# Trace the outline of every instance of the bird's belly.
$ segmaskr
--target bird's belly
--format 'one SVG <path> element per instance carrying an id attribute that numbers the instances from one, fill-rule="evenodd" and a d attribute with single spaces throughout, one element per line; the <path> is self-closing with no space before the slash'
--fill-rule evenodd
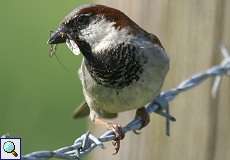
<path id="1" fill-rule="evenodd" d="M 168 70 L 168 60 L 166 64 L 161 63 L 157 64 L 156 62 L 150 61 L 149 63 L 145 64 L 143 73 L 138 81 L 134 81 L 128 86 L 121 89 L 115 89 L 103 86 L 95 82 L 95 81 L 91 76 L 85 66 L 83 61 L 80 71 L 80 75 L 82 82 L 83 87 L 83 91 L 86 101 L 91 109 L 97 112 L 101 110 L 112 113 L 116 113 L 125 111 L 142 107 L 153 100 L 159 93 L 166 74 Z"/>
<path id="2" fill-rule="evenodd" d="M 95 102 L 93 106 L 95 105 L 96 109 L 98 107 L 103 110 L 112 113 L 116 113 L 125 111 L 139 108 L 143 106 L 149 102 L 156 96 L 159 94 L 159 90 L 161 85 L 158 83 L 154 83 L 152 86 L 144 82 L 142 83 L 137 83 L 139 82 L 136 83 L 131 85 L 122 89 L 116 89 L 106 88 L 101 86 L 95 86 L 94 91 L 91 95 L 95 100 Z"/>

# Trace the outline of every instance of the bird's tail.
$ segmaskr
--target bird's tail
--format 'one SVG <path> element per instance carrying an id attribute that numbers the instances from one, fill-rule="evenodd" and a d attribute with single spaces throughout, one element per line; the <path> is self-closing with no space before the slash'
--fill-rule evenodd
<path id="1" fill-rule="evenodd" d="M 85 102 L 82 103 L 78 106 L 80 107 L 78 107 L 74 110 L 73 117 L 74 119 L 81 118 L 88 116 L 90 114 L 90 110 L 88 104 Z"/>

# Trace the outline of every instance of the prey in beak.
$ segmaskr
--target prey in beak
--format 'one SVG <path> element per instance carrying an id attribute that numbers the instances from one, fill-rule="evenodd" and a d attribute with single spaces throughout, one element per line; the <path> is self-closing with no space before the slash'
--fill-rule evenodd
<path id="1" fill-rule="evenodd" d="M 55 53 L 57 44 L 66 43 L 67 47 L 71 50 L 73 54 L 78 55 L 80 54 L 80 52 L 79 48 L 76 43 L 72 40 L 71 36 L 66 33 L 66 31 L 65 27 L 60 27 L 55 31 L 51 31 L 50 33 L 50 37 L 47 43 L 50 44 L 50 57 L 52 57 Z"/>
<path id="2" fill-rule="evenodd" d="M 67 33 L 66 35 L 64 27 L 60 27 L 55 31 L 50 31 L 50 37 L 47 43 L 50 44 L 50 49 L 49 54 L 51 58 L 55 53 L 57 44 L 65 43 L 67 38 Z"/>

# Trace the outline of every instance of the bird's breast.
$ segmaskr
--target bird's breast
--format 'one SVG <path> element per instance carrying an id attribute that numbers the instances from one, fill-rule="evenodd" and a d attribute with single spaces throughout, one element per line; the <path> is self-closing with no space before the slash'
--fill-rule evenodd
<path id="1" fill-rule="evenodd" d="M 121 89 L 128 86 L 135 81 L 138 81 L 143 71 L 143 66 L 147 61 L 147 57 L 146 57 L 142 54 L 138 54 L 138 50 L 135 46 L 128 44 L 120 43 L 122 44 L 120 44 L 114 48 L 108 50 L 104 50 L 103 53 L 98 53 L 96 54 L 94 62 L 90 64 L 86 62 L 85 61 L 85 65 L 91 76 L 97 83 L 106 87 L 112 88 L 115 89 Z"/>
<path id="2" fill-rule="evenodd" d="M 115 113 L 124 111 L 138 108 L 143 106 L 148 103 L 156 97 L 159 93 L 166 74 L 168 70 L 169 64 L 168 58 L 162 49 L 158 47 L 151 47 L 143 49 L 139 54 L 147 59 L 147 61 L 141 64 L 142 71 L 138 74 L 139 78 L 131 82 L 123 87 L 114 87 L 114 82 L 116 79 L 116 86 L 118 83 L 116 78 L 112 76 L 108 78 L 105 75 L 100 77 L 100 79 L 96 79 L 94 76 L 98 75 L 99 73 L 94 72 L 95 75 L 93 75 L 91 70 L 87 66 L 83 59 L 82 65 L 80 71 L 80 75 L 83 87 L 83 91 L 86 101 L 91 109 L 97 112 L 103 110 L 108 112 Z M 126 74 L 124 76 L 129 73 L 126 69 L 122 74 Z M 117 65 L 113 67 L 118 67 Z"/>

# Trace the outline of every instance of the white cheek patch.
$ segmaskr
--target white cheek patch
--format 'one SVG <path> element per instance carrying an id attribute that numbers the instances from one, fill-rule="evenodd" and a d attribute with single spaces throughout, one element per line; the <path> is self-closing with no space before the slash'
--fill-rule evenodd
<path id="1" fill-rule="evenodd" d="M 76 43 L 72 40 L 67 39 L 66 42 L 67 47 L 71 50 L 74 55 L 79 55 L 80 54 L 80 50 Z"/>
<path id="2" fill-rule="evenodd" d="M 102 20 L 96 20 L 93 22 L 86 28 L 82 30 L 81 31 L 81 37 L 79 38 L 83 39 L 89 43 L 87 44 L 90 44 L 92 50 L 95 54 L 100 53 L 100 52 L 109 48 L 111 48 L 123 42 L 129 41 L 132 37 L 132 35 L 128 34 L 128 30 L 125 28 L 119 30 L 114 27 L 115 22 L 106 21 L 106 19 L 102 17 Z"/>

